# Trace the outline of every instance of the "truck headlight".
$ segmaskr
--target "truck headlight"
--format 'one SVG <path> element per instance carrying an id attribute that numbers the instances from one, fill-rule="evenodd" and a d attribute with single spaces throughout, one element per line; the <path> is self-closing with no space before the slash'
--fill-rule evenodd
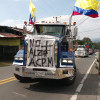
<path id="1" fill-rule="evenodd" d="M 72 64 L 73 63 L 73 59 L 62 59 L 62 63 L 67 63 L 65 64 L 69 63 Z"/>
<path id="2" fill-rule="evenodd" d="M 23 57 L 20 57 L 19 60 L 23 60 Z"/>
<path id="3" fill-rule="evenodd" d="M 63 59 L 62 61 L 63 63 L 67 63 L 68 62 L 67 59 Z"/>
<path id="4" fill-rule="evenodd" d="M 19 60 L 19 58 L 17 57 L 15 57 L 14 60 Z"/>
<path id="5" fill-rule="evenodd" d="M 23 57 L 15 57 L 14 60 L 18 60 L 22 61 L 23 59 Z"/>
<path id="6" fill-rule="evenodd" d="M 71 58 L 69 61 L 68 59 L 68 63 L 73 63 L 73 60 Z"/>

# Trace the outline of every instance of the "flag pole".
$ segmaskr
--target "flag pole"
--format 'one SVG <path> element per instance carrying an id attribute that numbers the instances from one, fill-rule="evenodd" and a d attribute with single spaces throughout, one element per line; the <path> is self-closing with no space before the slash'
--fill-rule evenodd
<path id="1" fill-rule="evenodd" d="M 71 26 L 72 18 L 72 14 L 69 19 L 69 48 L 73 48 L 73 43 L 72 42 L 73 38 L 72 37 Z"/>
<path id="2" fill-rule="evenodd" d="M 36 18 L 35 14 L 34 17 L 33 24 L 34 22 L 33 26 L 33 30 L 35 29 Z M 33 35 L 34 35 L 34 31 L 33 31 Z"/>
<path id="3" fill-rule="evenodd" d="M 69 19 L 69 27 L 70 35 L 72 38 L 71 30 L 71 26 L 72 18 L 72 14 Z"/>

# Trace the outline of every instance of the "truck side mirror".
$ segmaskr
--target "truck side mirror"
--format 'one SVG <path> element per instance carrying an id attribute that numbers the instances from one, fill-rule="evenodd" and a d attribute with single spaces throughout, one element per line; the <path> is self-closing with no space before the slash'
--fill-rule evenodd
<path id="1" fill-rule="evenodd" d="M 65 33 L 68 37 L 70 35 L 70 31 L 71 30 L 67 29 L 66 28 Z"/>

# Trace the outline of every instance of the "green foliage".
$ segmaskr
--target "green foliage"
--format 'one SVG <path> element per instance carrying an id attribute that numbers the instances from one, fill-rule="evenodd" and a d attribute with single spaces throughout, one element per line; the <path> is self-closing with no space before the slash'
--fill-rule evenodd
<path id="1" fill-rule="evenodd" d="M 99 49 L 100 49 L 100 43 L 93 43 L 90 38 L 86 37 L 81 40 L 77 40 L 73 41 L 73 45 L 75 45 L 77 41 L 78 46 L 79 45 L 85 45 L 86 42 L 88 44 L 88 48 Z"/>
<path id="2" fill-rule="evenodd" d="M 73 44 L 74 46 L 77 42 L 78 45 L 84 45 L 86 43 L 82 40 L 75 40 L 74 42 L 73 40 Z"/>
<path id="3" fill-rule="evenodd" d="M 84 36 L 83 41 L 87 43 L 92 43 L 91 39 L 87 37 L 85 37 Z"/>
<path id="4" fill-rule="evenodd" d="M 100 43 L 93 43 L 93 48 L 96 49 L 100 49 Z"/>

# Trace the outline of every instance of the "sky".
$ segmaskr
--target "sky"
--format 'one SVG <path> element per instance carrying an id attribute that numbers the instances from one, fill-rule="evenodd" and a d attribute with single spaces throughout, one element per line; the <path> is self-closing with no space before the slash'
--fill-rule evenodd
<path id="1" fill-rule="evenodd" d="M 29 18 L 29 14 L 30 14 L 29 10 L 29 6 L 30 0 L 1 0 L 0 3 L 0 25 L 11 26 L 15 27 L 13 26 L 21 27 L 22 29 L 24 21 L 27 21 L 28 23 Z M 36 10 L 35 9 L 35 14 L 37 21 L 41 19 L 47 18 L 48 19 L 55 16 L 62 16 L 60 20 L 68 21 L 70 16 L 72 13 L 74 5 L 76 0 L 31 0 L 35 6 Z M 99 38 L 100 36 L 100 30 L 99 32 L 100 24 L 100 17 L 98 18 L 92 19 L 94 18 L 89 18 L 86 16 L 82 16 L 78 15 L 78 16 L 73 17 L 73 22 L 75 21 L 77 22 L 78 30 L 79 34 L 78 32 L 78 38 L 81 39 L 85 37 L 88 37 L 93 39 L 94 38 Z M 100 9 L 98 12 L 100 13 Z"/>
<path id="2" fill-rule="evenodd" d="M 75 1 L 73 0 L 31 0 L 35 6 L 36 9 L 35 14 L 35 15 L 37 18 L 38 19 L 46 17 L 55 16 L 70 14 L 71 14 L 72 10 L 73 10 L 73 6 Z M 1 0 L 0 3 L 0 14 L 1 14 L 0 18 L 0 22 L 3 22 L 8 21 L 6 22 L 13 21 L 21 21 L 25 20 L 28 21 L 29 15 L 29 6 L 30 0 Z"/>

